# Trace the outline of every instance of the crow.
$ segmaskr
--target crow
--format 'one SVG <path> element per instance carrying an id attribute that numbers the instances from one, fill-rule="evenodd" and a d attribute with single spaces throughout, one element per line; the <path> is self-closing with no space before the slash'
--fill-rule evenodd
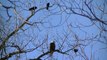
<path id="1" fill-rule="evenodd" d="M 37 7 L 35 6 L 30 8 L 29 7 L 29 11 L 31 11 L 37 9 Z"/>
<path id="2" fill-rule="evenodd" d="M 48 11 L 50 4 L 50 3 L 47 3 L 46 8 Z"/>
<path id="3" fill-rule="evenodd" d="M 78 52 L 78 49 L 75 48 L 74 51 L 75 53 Z"/>

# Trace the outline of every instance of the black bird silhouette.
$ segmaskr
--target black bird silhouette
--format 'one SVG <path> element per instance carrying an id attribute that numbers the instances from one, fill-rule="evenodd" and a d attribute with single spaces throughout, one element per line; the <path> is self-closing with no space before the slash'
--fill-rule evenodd
<path id="1" fill-rule="evenodd" d="M 47 3 L 46 8 L 48 11 L 50 4 L 50 3 Z"/>
<path id="2" fill-rule="evenodd" d="M 51 41 L 50 46 L 50 54 L 52 57 L 53 52 L 54 54 L 55 48 L 55 41 Z"/>
<path id="3" fill-rule="evenodd" d="M 77 51 L 78 53 L 78 49 L 74 49 L 75 54 Z"/>
<path id="4" fill-rule="evenodd" d="M 37 9 L 37 7 L 35 6 L 30 8 L 29 7 L 29 11 L 31 11 Z"/>

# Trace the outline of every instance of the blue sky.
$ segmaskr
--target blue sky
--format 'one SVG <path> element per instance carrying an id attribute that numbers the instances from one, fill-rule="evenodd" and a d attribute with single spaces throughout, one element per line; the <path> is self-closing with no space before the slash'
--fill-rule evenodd
<path id="1" fill-rule="evenodd" d="M 88 18 L 73 14 L 67 14 L 64 12 L 63 11 L 64 8 L 60 8 L 56 5 L 52 7 L 51 7 L 49 11 L 45 9 L 42 10 L 37 12 L 29 21 L 31 23 L 36 22 L 40 22 L 40 21 L 44 22 L 43 24 L 39 24 L 32 26 L 26 25 L 22 28 L 24 29 L 28 29 L 24 32 L 21 30 L 18 31 L 19 34 L 14 36 L 10 38 L 10 40 L 12 39 L 17 42 L 18 42 L 17 44 L 21 45 L 22 42 L 25 43 L 29 41 L 29 40 L 33 38 L 32 42 L 25 48 L 32 48 L 39 44 L 43 42 L 43 41 L 46 37 L 48 34 L 48 37 L 47 44 L 45 44 L 41 47 L 39 49 L 35 50 L 32 52 L 25 54 L 24 54 L 20 57 L 24 57 L 24 58 L 20 60 L 24 60 L 26 57 L 24 56 L 27 56 L 28 60 L 30 58 L 34 58 L 39 56 L 39 55 L 43 53 L 41 52 L 42 48 L 44 48 L 44 52 L 48 51 L 47 47 L 49 47 L 49 44 L 51 40 L 55 40 L 56 42 L 56 49 L 58 49 L 63 40 L 65 36 L 63 36 L 69 34 L 67 40 L 66 38 L 66 42 L 64 44 L 64 49 L 62 51 L 69 49 L 68 45 L 67 44 L 73 45 L 76 44 L 75 40 L 76 40 L 73 33 L 75 33 L 78 37 L 80 40 L 84 40 L 86 38 L 91 38 L 95 36 L 100 32 L 98 28 L 95 26 L 97 25 L 99 26 L 97 22 L 96 25 L 90 26 L 89 25 L 93 24 L 92 23 Z M 22 4 L 18 3 L 16 4 L 23 7 L 16 8 L 19 15 L 15 15 L 14 10 L 11 10 L 9 14 L 13 16 L 13 18 L 11 18 L 8 28 L 11 28 L 11 32 L 12 31 L 16 28 L 15 23 L 17 20 L 17 23 L 20 27 L 20 25 L 31 13 L 28 9 L 33 6 L 37 6 L 38 7 L 37 10 L 43 7 L 45 7 L 47 2 L 50 2 L 52 6 L 52 4 L 58 4 L 55 2 L 52 1 L 54 0 L 45 1 L 47 0 L 40 0 L 34 1 L 29 0 L 31 1 L 20 0 L 23 2 Z M 91 55 L 90 51 L 91 52 L 92 51 L 93 56 L 95 53 L 95 57 L 93 57 L 93 60 L 103 60 L 107 59 L 107 52 L 106 54 L 107 49 L 101 50 L 98 49 L 107 47 L 106 44 L 104 44 L 94 41 L 93 43 L 90 39 L 90 41 L 86 40 L 88 41 L 82 42 L 84 41 L 80 41 L 80 43 L 85 44 L 89 44 L 89 45 L 85 47 L 83 46 L 85 52 L 89 59 L 90 59 Z M 55 52 L 53 56 L 55 59 L 56 60 L 70 60 L 66 58 L 70 57 L 66 55 L 65 55 Z M 76 56 L 76 54 L 72 51 L 68 53 L 75 59 L 73 60 L 82 60 L 84 59 L 80 57 L 82 56 L 77 55 L 79 54 L 78 52 Z M 0 16 L 2 13 L 3 19 L 4 17 L 3 21 L 7 20 L 7 16 L 6 13 L 2 7 L 0 7 Z M 2 3 L 7 6 L 9 5 L 10 6 L 9 2 L 8 2 L 5 0 L 1 0 Z M 94 3 L 98 2 L 98 4 L 103 3 L 102 1 L 100 2 L 96 0 L 94 0 Z M 23 20 L 20 19 L 20 14 L 23 18 Z M 100 13 L 96 11 L 96 15 L 97 14 L 99 15 Z M 66 3 L 67 6 L 70 7 L 70 5 Z M 83 25 L 88 26 L 90 27 L 86 27 L 82 26 Z M 59 3 L 60 3 L 60 0 L 56 1 Z M 9 60 L 14 60 L 14 57 L 11 59 Z M 80 48 L 79 49 L 78 47 L 79 51 L 81 54 Z M 43 57 L 42 59 L 46 58 L 47 57 Z M 7 22 L 3 24 L 6 24 L 7 26 Z M 71 28 L 71 25 L 75 27 L 73 28 L 72 26 Z M 79 28 L 75 28 L 76 27 L 81 27 Z M 106 20 L 105 16 L 104 19 Z M 8 48 L 9 52 L 11 49 L 9 50 Z M 91 42 L 90 44 L 88 43 Z M 62 2 L 61 4 L 63 4 Z M 69 25 L 69 29 L 68 27 Z M 95 40 L 97 40 L 96 38 Z M 23 10 L 24 9 L 26 10 Z M 17 18 L 14 18 L 15 17 Z"/>

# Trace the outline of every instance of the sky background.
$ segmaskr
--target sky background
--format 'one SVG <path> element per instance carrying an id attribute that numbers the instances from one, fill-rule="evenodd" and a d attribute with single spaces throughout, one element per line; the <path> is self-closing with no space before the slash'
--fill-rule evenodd
<path id="1" fill-rule="evenodd" d="M 18 31 L 18 34 L 15 35 L 10 38 L 10 40 L 15 40 L 13 41 L 18 43 L 17 44 L 21 45 L 21 43 L 23 44 L 33 39 L 31 43 L 25 48 L 32 48 L 39 44 L 41 44 L 48 34 L 48 39 L 47 44 L 45 44 L 41 47 L 36 50 L 35 50 L 32 52 L 21 55 L 21 57 L 23 57 L 24 58 L 20 60 L 25 60 L 27 57 L 28 59 L 38 57 L 41 53 L 42 55 L 42 49 L 40 48 L 44 48 L 44 52 L 48 51 L 49 49 L 49 44 L 51 40 L 55 40 L 56 44 L 56 49 L 58 49 L 60 45 L 62 40 L 65 36 L 63 35 L 68 35 L 66 42 L 64 44 L 64 49 L 61 50 L 64 51 L 70 48 L 68 46 L 67 44 L 72 45 L 76 44 L 76 40 L 73 33 L 74 33 L 79 36 L 77 37 L 81 40 L 84 40 L 86 38 L 90 38 L 94 37 L 101 32 L 100 31 L 96 26 L 99 26 L 97 22 L 96 24 L 97 25 L 89 26 L 89 25 L 93 24 L 92 23 L 88 18 L 73 14 L 68 14 L 64 12 L 63 12 L 65 8 L 60 8 L 56 5 L 55 5 L 48 10 L 44 9 L 40 11 L 39 11 L 28 21 L 31 23 L 36 22 L 40 22 L 40 21 L 44 22 L 43 24 L 39 24 L 39 23 L 32 26 L 26 25 L 22 28 L 24 29 L 28 29 L 24 32 L 21 30 Z M 63 3 L 58 0 L 57 1 L 57 3 L 55 1 L 51 0 L 19 0 L 23 3 L 15 3 L 19 6 L 22 6 L 17 8 L 16 7 L 18 13 L 18 15 L 15 14 L 14 10 L 10 9 L 9 12 L 11 16 L 13 16 L 9 22 L 10 23 L 5 22 L 8 20 L 8 16 L 7 16 L 4 8 L 0 6 L 0 13 L 2 20 L 0 20 L 0 22 L 2 21 L 3 23 L 0 23 L 0 24 L 4 25 L 6 24 L 7 29 L 5 29 L 7 33 L 7 34 L 11 32 L 16 28 L 15 23 L 16 25 L 16 22 L 19 27 L 25 19 L 26 20 L 27 17 L 30 16 L 31 12 L 27 10 L 33 6 L 37 6 L 37 10 L 38 10 L 43 7 L 45 7 L 47 2 L 50 2 L 51 5 L 59 3 L 63 5 Z M 91 54 L 90 52 L 92 52 L 93 58 L 93 60 L 106 60 L 107 58 L 107 49 L 101 49 L 107 47 L 107 45 L 96 41 L 86 40 L 85 42 L 81 41 L 80 42 L 80 43 L 88 45 L 89 46 L 84 47 L 84 51 L 90 60 Z M 57 60 L 69 60 L 68 57 L 74 58 L 74 60 L 83 60 L 83 59 L 80 55 L 79 57 L 79 53 L 75 54 L 72 50 L 70 53 L 70 54 L 74 56 L 71 56 L 73 57 L 65 55 L 55 52 L 53 55 L 54 59 Z M 0 1 L 3 5 L 10 6 L 14 6 L 5 0 L 0 0 Z M 94 0 L 93 4 L 94 3 L 98 3 L 99 5 L 102 4 L 104 0 Z M 100 12 L 96 11 L 95 10 L 96 14 L 100 15 Z M 69 4 L 65 2 L 65 3 L 69 8 L 70 6 Z M 42 58 L 43 59 L 45 58 L 50 55 L 47 55 Z M 107 17 L 105 16 L 104 15 L 104 19 L 107 20 Z M 14 60 L 14 56 L 13 58 L 10 58 L 10 60 Z M 11 49 L 7 48 L 10 53 Z M 81 5 L 81 1 L 77 0 Z M 82 26 L 83 25 L 88 26 L 90 27 L 86 27 Z M 74 26 L 74 28 L 72 27 L 70 25 Z M 81 27 L 79 28 L 75 28 L 76 27 Z M 80 53 L 80 48 L 78 48 L 79 50 Z M 69 11 L 68 11 L 66 12 L 71 12 Z M 90 44 L 88 43 L 91 42 Z M 21 14 L 21 18 L 20 16 Z M 69 25 L 69 29 L 68 27 Z M 95 40 L 97 40 L 96 38 Z M 87 11 L 87 8 L 86 9 Z M 105 34 L 106 36 L 106 33 Z"/>

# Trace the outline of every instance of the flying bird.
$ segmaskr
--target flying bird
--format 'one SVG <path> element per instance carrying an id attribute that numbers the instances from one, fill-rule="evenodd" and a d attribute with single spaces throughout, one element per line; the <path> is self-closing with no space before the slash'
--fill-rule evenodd
<path id="1" fill-rule="evenodd" d="M 34 6 L 30 8 L 29 7 L 29 11 L 31 11 L 37 9 L 37 8 L 38 7 Z"/>
<path id="2" fill-rule="evenodd" d="M 50 46 L 50 55 L 52 55 L 55 50 L 55 41 L 51 41 Z"/>
<path id="3" fill-rule="evenodd" d="M 50 4 L 50 3 L 47 3 L 46 8 L 48 11 Z"/>

